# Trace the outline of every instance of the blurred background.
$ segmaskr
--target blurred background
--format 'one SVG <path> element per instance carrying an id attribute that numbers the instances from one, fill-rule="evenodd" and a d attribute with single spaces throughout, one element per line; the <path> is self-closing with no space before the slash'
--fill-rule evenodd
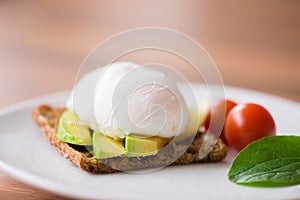
<path id="1" fill-rule="evenodd" d="M 206 49 L 217 65 L 223 77 L 225 84 L 253 89 L 274 94 L 300 102 L 300 1 L 294 0 L 282 0 L 262 1 L 258 0 L 246 1 L 191 1 L 175 1 L 171 0 L 161 1 L 156 0 L 150 1 L 135 0 L 121 1 L 60 1 L 56 0 L 32 1 L 16 1 L 0 0 L 0 107 L 5 106 L 29 98 L 53 92 L 70 89 L 75 79 L 76 73 L 82 61 L 96 45 L 114 34 L 133 28 L 154 26 L 177 30 L 192 37 Z M 166 57 L 174 64 L 184 69 L 184 65 L 171 57 Z M 186 69 L 186 73 L 193 77 L 193 73 Z M 137 58 L 144 59 L 138 54 Z"/>
<path id="2" fill-rule="evenodd" d="M 300 0 L 275 0 L 223 1 L 209 0 L 205 1 L 197 0 L 161 0 L 93 1 L 78 1 L 40 0 L 32 1 L 0 0 L 0 108 L 33 97 L 53 92 L 71 89 L 78 69 L 86 56 L 96 45 L 113 35 L 129 29 L 144 27 L 162 27 L 176 30 L 192 37 L 206 49 L 217 65 L 223 77 L 225 84 L 253 89 L 277 95 L 300 102 Z M 62 199 L 52 194 L 33 188 L 11 178 L 0 171 L 0 196 L 4 199 Z M 139 53 L 127 57 L 139 61 L 149 61 L 153 58 L 162 59 L 182 70 L 193 80 L 194 74 L 186 68 L 185 63 L 170 55 L 150 52 L 148 58 Z"/>

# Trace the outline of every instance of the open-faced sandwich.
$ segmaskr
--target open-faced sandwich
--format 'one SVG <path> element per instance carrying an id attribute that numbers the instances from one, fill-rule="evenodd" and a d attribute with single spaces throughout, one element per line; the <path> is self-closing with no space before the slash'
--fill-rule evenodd
<path id="1" fill-rule="evenodd" d="M 175 165 L 220 161 L 227 156 L 227 148 L 223 141 L 208 133 L 200 132 L 198 128 L 201 120 L 199 112 L 193 112 L 192 108 L 187 104 L 187 100 L 177 87 L 176 83 L 164 73 L 153 69 L 146 68 L 130 62 L 120 62 L 111 64 L 105 67 L 96 69 L 83 76 L 75 85 L 65 108 L 57 108 L 46 105 L 40 105 L 33 110 L 32 116 L 36 123 L 52 145 L 68 159 L 85 171 L 97 173 L 110 173 L 120 171 L 127 171 L 138 170 Z"/>

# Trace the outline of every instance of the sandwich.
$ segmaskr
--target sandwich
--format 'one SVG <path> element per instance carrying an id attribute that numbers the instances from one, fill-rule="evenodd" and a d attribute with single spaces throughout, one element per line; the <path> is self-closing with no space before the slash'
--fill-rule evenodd
<path id="1" fill-rule="evenodd" d="M 206 113 L 200 113 L 201 109 L 194 105 L 189 105 L 190 99 L 185 96 L 178 86 L 172 73 L 164 73 L 156 69 L 147 68 L 130 62 L 116 62 L 101 68 L 96 69 L 83 76 L 75 85 L 65 107 L 55 107 L 48 105 L 40 105 L 34 108 L 32 116 L 41 131 L 53 146 L 66 158 L 85 171 L 95 173 L 110 173 L 123 171 L 150 170 L 175 165 L 182 165 L 205 162 L 214 162 L 223 160 L 226 156 L 228 151 L 223 141 L 210 133 L 199 130 L 199 126 L 204 122 Z"/>

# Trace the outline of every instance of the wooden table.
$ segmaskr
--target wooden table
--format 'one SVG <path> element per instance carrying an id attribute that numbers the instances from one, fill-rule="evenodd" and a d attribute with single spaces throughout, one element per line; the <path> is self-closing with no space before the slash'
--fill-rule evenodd
<path id="1" fill-rule="evenodd" d="M 53 92 L 70 89 L 74 81 L 76 73 L 82 61 L 92 48 L 110 36 L 119 32 L 133 28 L 150 26 L 163 27 L 177 30 L 190 36 L 200 43 L 209 53 L 217 65 L 223 77 L 225 84 L 253 89 L 277 95 L 300 102 L 300 1 L 285 0 L 259 1 L 204 1 L 174 2 L 170 0 L 166 1 L 129 1 L 125 3 L 114 1 L 71 1 L 47 1 L 0 1 L 0 108 L 29 98 Z M 62 198 L 32 187 L 15 180 L 2 172 L 0 176 L 0 199 L 60 199 Z M 192 77 L 192 73 L 187 70 L 186 73 Z M 173 60 L 173 64 L 179 64 Z"/>

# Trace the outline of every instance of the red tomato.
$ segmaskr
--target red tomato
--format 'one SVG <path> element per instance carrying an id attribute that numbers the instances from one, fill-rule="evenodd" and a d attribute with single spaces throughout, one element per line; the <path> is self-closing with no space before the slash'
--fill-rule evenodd
<path id="1" fill-rule="evenodd" d="M 255 104 L 243 104 L 235 107 L 229 112 L 225 122 L 224 132 L 226 138 L 229 145 L 239 151 L 252 142 L 259 139 L 263 137 L 275 135 L 276 132 L 275 123 L 270 113 L 263 107 L 259 105 Z"/>
<path id="2" fill-rule="evenodd" d="M 219 125 L 221 125 L 222 127 L 225 122 L 225 119 L 231 109 L 237 105 L 236 103 L 230 100 L 226 99 L 221 99 L 223 100 L 218 101 L 210 110 L 206 119 L 204 126 L 206 130 L 208 130 L 210 126 L 211 126 L 210 132 L 213 132 L 216 128 L 214 128 L 214 125 L 215 125 L 215 127 L 219 126 L 216 123 L 223 123 Z M 220 134 L 220 138 L 223 139 L 224 142 L 227 143 L 226 140 L 224 133 L 224 129 L 223 128 L 221 134 L 219 133 L 214 133 L 214 134 L 219 136 Z M 212 126 L 210 125 L 212 116 L 213 116 L 214 122 L 212 122 L 216 124 L 213 125 Z"/>

